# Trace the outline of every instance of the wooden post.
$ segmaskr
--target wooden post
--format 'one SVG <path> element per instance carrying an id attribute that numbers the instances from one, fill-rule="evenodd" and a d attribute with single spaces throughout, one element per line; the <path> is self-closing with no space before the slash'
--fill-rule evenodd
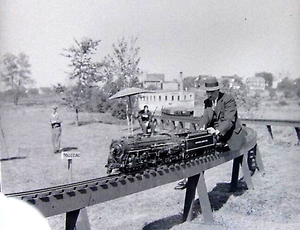
<path id="1" fill-rule="evenodd" d="M 199 181 L 197 186 L 197 190 L 198 194 L 203 217 L 205 223 L 213 223 L 214 221 L 211 206 L 208 195 L 204 177 L 204 172 L 201 172 L 200 175 Z"/>
<path id="2" fill-rule="evenodd" d="M 237 190 L 237 186 L 239 175 L 239 166 L 241 165 L 242 170 L 245 182 L 246 182 L 248 189 L 252 189 L 254 188 L 251 177 L 247 161 L 247 153 L 244 153 L 244 154 L 234 159 L 233 164 L 232 176 L 231 181 L 231 186 L 230 190 L 231 192 L 235 192 Z"/>
<path id="3" fill-rule="evenodd" d="M 196 127 L 195 123 L 190 123 L 189 130 L 192 131 L 196 131 Z"/>
<path id="4" fill-rule="evenodd" d="M 72 159 L 68 159 L 68 163 L 69 177 L 69 183 L 72 183 L 73 179 L 72 174 Z"/>
<path id="5" fill-rule="evenodd" d="M 200 174 L 196 174 L 196 175 L 189 177 L 187 183 L 186 193 L 184 207 L 183 217 L 183 221 L 189 220 L 189 222 L 192 218 L 192 214 L 193 204 L 195 196 L 196 187 L 199 179 Z"/>
<path id="6" fill-rule="evenodd" d="M 195 193 L 197 187 L 197 189 L 198 194 L 204 222 L 207 223 L 213 223 L 213 218 L 212 211 L 208 195 L 204 177 L 204 172 L 200 173 L 188 178 L 186 194 L 185 200 L 183 217 L 183 221 L 191 221 L 193 218 L 193 205 L 195 198 Z"/>
<path id="7" fill-rule="evenodd" d="M 66 223 L 65 230 L 91 230 L 91 229 L 88 217 L 87 212 L 85 208 L 81 209 L 80 209 L 69 212 L 66 213 Z"/>
<path id="8" fill-rule="evenodd" d="M 243 156 L 240 156 L 236 158 L 233 161 L 233 165 L 231 181 L 231 186 L 230 190 L 231 192 L 235 192 L 237 189 L 237 185 L 239 174 L 239 165 L 241 164 Z"/>
<path id="9" fill-rule="evenodd" d="M 65 230 L 75 230 L 75 228 L 77 220 L 80 210 L 79 208 L 78 210 L 76 210 L 69 212 L 66 213 L 66 221 Z"/>
<path id="10" fill-rule="evenodd" d="M 263 162 L 261 156 L 258 146 L 256 144 L 256 160 L 257 166 L 259 171 L 263 174 L 265 173 Z"/>
<path id="11" fill-rule="evenodd" d="M 271 125 L 267 125 L 267 129 L 272 139 L 275 139 L 273 137 Z"/>
<path id="12" fill-rule="evenodd" d="M 176 131 L 176 125 L 175 121 L 172 120 L 171 122 L 172 124 L 172 130 L 175 131 Z"/>
<path id="13" fill-rule="evenodd" d="M 246 182 L 248 189 L 252 189 L 254 188 L 251 177 L 247 161 L 248 156 L 247 158 L 248 153 L 247 152 L 242 155 L 242 159 L 241 166 L 245 182 Z"/>
<path id="14" fill-rule="evenodd" d="M 164 130 L 165 126 L 164 122 L 165 123 L 166 122 L 162 119 L 160 120 L 161 122 L 161 129 Z"/>
<path id="15" fill-rule="evenodd" d="M 299 127 L 295 127 L 296 134 L 298 139 L 297 145 L 299 146 L 300 144 L 300 134 Z"/>
<path id="16" fill-rule="evenodd" d="M 91 230 L 91 229 L 88 216 L 86 208 L 81 209 L 80 211 L 76 225 L 76 230 Z"/>
<path id="17" fill-rule="evenodd" d="M 184 131 L 185 124 L 183 123 L 185 122 L 179 121 L 178 124 L 178 130 L 180 131 Z"/>

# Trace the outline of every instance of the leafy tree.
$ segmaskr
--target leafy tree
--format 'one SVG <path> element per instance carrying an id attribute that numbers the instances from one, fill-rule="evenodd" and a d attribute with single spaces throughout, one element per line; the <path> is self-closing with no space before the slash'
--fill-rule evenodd
<path id="1" fill-rule="evenodd" d="M 70 59 L 71 64 L 70 62 L 69 66 L 73 69 L 68 75 L 69 79 L 73 82 L 73 86 L 66 88 L 61 85 L 56 85 L 56 92 L 60 92 L 64 94 L 63 99 L 67 105 L 75 111 L 76 119 L 76 125 L 79 126 L 79 112 L 89 100 L 91 96 L 91 92 L 93 87 L 95 87 L 95 82 L 102 80 L 101 73 L 98 68 L 98 64 L 94 63 L 91 58 L 91 57 L 101 40 L 93 40 L 89 38 L 84 38 L 81 42 L 75 41 L 75 45 L 68 49 L 64 49 L 65 53 L 62 55 Z"/>
<path id="2" fill-rule="evenodd" d="M 110 96 L 125 88 L 130 87 L 140 87 L 141 85 L 139 78 L 141 76 L 142 72 L 138 66 L 140 61 L 139 53 L 140 47 L 136 46 L 137 38 L 131 38 L 127 41 L 124 37 L 120 40 L 118 40 L 116 44 L 113 44 L 113 53 L 106 56 L 101 64 L 102 67 L 101 72 L 102 77 L 104 78 L 106 83 L 102 90 Z M 110 106 L 112 113 L 112 115 L 120 118 L 124 118 L 126 113 L 126 105 L 123 100 L 115 100 Z M 134 100 L 130 103 L 134 104 Z"/>
<path id="3" fill-rule="evenodd" d="M 278 84 L 277 89 L 284 92 L 284 94 L 286 98 L 291 98 L 295 93 L 299 98 L 300 96 L 300 78 L 298 78 L 294 80 L 290 79 L 287 77 L 286 77 L 279 83 Z"/>
<path id="4" fill-rule="evenodd" d="M 271 99 L 273 99 L 277 97 L 276 89 L 271 88 L 267 89 L 269 90 L 269 95 Z"/>
<path id="5" fill-rule="evenodd" d="M 292 80 L 291 80 L 287 77 L 285 77 L 279 84 L 278 82 L 278 87 L 277 85 L 278 90 L 285 91 L 289 91 L 293 90 L 294 86 L 294 84 Z"/>
<path id="6" fill-rule="evenodd" d="M 31 74 L 31 69 L 30 71 L 31 66 L 29 62 L 29 56 L 23 53 L 21 53 L 17 56 L 16 56 L 12 54 L 8 53 L 4 55 L 2 63 L 2 69 L 1 73 L 2 81 L 7 85 L 5 86 L 11 87 L 11 91 L 13 95 L 12 95 L 14 99 L 14 104 L 17 105 L 19 100 L 19 98 L 23 93 L 24 95 L 25 87 L 26 86 L 35 82 L 34 81 L 30 76 Z"/>
<path id="7" fill-rule="evenodd" d="M 129 42 L 123 37 L 122 39 L 117 41 L 117 44 L 113 44 L 113 55 L 107 55 L 104 59 L 103 64 L 102 62 L 104 68 L 103 73 L 105 77 L 106 82 L 109 87 L 106 87 L 106 90 L 109 90 L 110 86 L 113 86 L 111 92 L 108 93 L 114 94 L 124 88 L 131 87 L 135 87 L 140 86 L 139 77 L 143 72 L 137 67 L 140 61 L 139 53 L 140 47 L 136 47 L 137 38 L 131 38 Z"/>
<path id="8" fill-rule="evenodd" d="M 296 94 L 300 99 L 300 78 L 298 78 L 294 80 L 294 85 L 296 89 Z"/>
<path id="9" fill-rule="evenodd" d="M 223 86 L 222 91 L 223 91 L 232 95 L 235 99 L 239 108 L 240 108 L 246 112 L 249 113 L 251 109 L 257 108 L 259 106 L 260 100 L 258 97 L 259 97 L 259 94 L 258 94 L 253 98 L 248 96 L 247 93 L 246 85 L 239 79 L 235 79 L 234 84 L 239 87 L 238 89 L 234 87 L 231 87 L 230 82 L 228 79 L 223 79 L 221 83 L 223 84 Z"/>
<path id="10" fill-rule="evenodd" d="M 183 80 L 183 87 L 184 89 L 188 89 L 188 90 L 192 88 L 195 88 L 196 87 L 196 83 L 197 77 L 189 76 L 190 77 L 185 77 Z"/>
<path id="11" fill-rule="evenodd" d="M 272 73 L 264 72 L 258 72 L 260 73 L 255 73 L 255 77 L 261 77 L 265 79 L 266 85 L 268 87 L 272 87 L 273 83 L 273 81 L 274 77 L 273 77 Z"/>
<path id="12" fill-rule="evenodd" d="M 36 88 L 30 88 L 32 89 L 28 89 L 27 94 L 33 96 L 39 95 L 39 90 Z"/>

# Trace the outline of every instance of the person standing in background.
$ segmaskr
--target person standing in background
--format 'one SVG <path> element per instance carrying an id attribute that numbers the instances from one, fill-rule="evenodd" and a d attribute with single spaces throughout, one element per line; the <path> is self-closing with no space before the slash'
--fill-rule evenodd
<path id="1" fill-rule="evenodd" d="M 52 131 L 52 141 L 54 152 L 55 153 L 59 153 L 60 151 L 61 136 L 62 130 L 62 126 L 61 128 L 62 121 L 60 118 L 57 109 L 58 111 L 58 107 L 56 106 L 57 105 L 53 106 L 53 111 L 50 118 L 50 122 Z"/>

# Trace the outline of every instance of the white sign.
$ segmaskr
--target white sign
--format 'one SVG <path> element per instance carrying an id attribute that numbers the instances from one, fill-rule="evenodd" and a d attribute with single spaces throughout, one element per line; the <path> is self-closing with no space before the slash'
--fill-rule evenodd
<path id="1" fill-rule="evenodd" d="M 80 152 L 76 151 L 68 151 L 66 152 L 62 151 L 61 154 L 61 159 L 73 159 L 80 158 Z"/>

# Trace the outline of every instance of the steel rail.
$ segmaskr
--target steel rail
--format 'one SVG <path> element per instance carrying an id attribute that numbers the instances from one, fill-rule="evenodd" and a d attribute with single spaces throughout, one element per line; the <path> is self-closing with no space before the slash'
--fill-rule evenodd
<path id="1" fill-rule="evenodd" d="M 51 187 L 32 190 L 25 191 L 21 192 L 9 193 L 5 194 L 5 196 L 10 197 L 20 198 L 22 199 L 26 198 L 27 199 L 41 197 L 41 195 L 45 196 L 46 194 L 51 195 L 53 193 L 57 194 L 58 191 L 62 193 L 64 192 L 68 192 L 74 190 L 80 189 L 88 185 L 97 185 L 103 182 L 107 183 L 109 181 L 116 180 L 121 176 L 119 175 L 110 175 L 106 176 L 77 182 L 69 183 L 64 184 Z"/>
<path id="2" fill-rule="evenodd" d="M 256 119 L 244 118 L 240 118 L 241 122 L 247 124 L 252 124 L 269 125 L 288 126 L 300 127 L 300 121 L 298 120 L 290 120 L 270 119 Z M 182 122 L 189 123 L 200 124 L 201 117 L 190 117 L 180 116 L 161 114 L 163 115 L 157 116 L 156 115 L 156 119 L 163 120 L 168 120 Z"/>
<path id="3" fill-rule="evenodd" d="M 243 118 L 239 120 L 241 120 L 242 124 L 247 125 L 247 124 L 258 125 L 265 125 L 272 139 L 273 139 L 272 126 L 285 126 L 294 127 L 298 141 L 297 145 L 299 145 L 300 147 L 300 121 L 298 120 L 291 120 L 269 119 L 257 119 Z M 195 130 L 197 125 L 201 124 L 200 123 L 201 117 L 189 117 L 170 115 L 163 114 L 160 116 L 156 116 L 156 119 L 160 121 L 162 126 L 164 122 L 172 122 L 173 127 L 174 131 L 176 128 L 179 129 L 184 129 L 184 123 L 188 123 L 192 125 L 189 129 Z M 177 128 L 176 126 L 176 122 L 178 122 Z"/>

